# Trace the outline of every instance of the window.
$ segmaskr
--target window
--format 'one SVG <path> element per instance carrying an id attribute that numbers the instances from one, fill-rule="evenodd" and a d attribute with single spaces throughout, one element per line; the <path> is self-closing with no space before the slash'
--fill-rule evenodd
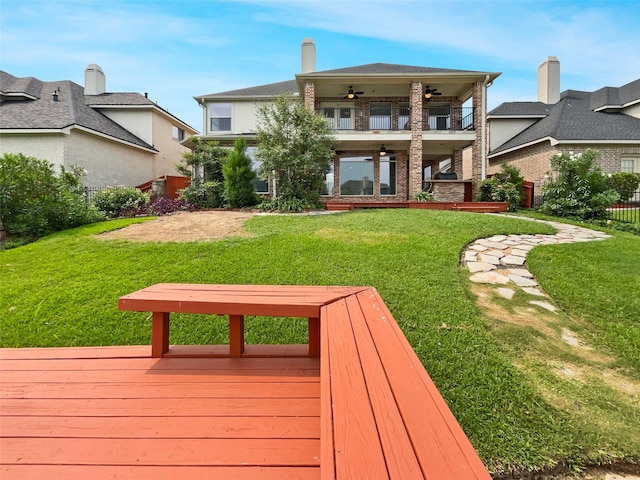
<path id="1" fill-rule="evenodd" d="M 380 157 L 380 195 L 396 195 L 396 159 L 394 155 L 386 158 Z"/>
<path id="2" fill-rule="evenodd" d="M 371 130 L 391 130 L 391 103 L 387 102 L 372 102 L 370 105 L 370 112 L 369 125 Z"/>
<path id="3" fill-rule="evenodd" d="M 322 195 L 333 195 L 334 181 L 334 166 L 333 161 L 330 164 L 329 171 L 325 175 L 323 191 Z"/>
<path id="4" fill-rule="evenodd" d="M 621 172 L 636 173 L 640 173 L 640 158 L 621 158 Z"/>
<path id="5" fill-rule="evenodd" d="M 340 195 L 351 196 L 373 196 L 374 165 L 372 157 L 345 157 L 340 159 L 340 172 L 339 176 L 340 182 Z"/>
<path id="6" fill-rule="evenodd" d="M 269 182 L 260 178 L 257 176 L 252 181 L 254 188 L 257 193 L 269 193 Z M 252 168 L 258 176 L 259 169 L 263 162 L 255 158 L 256 147 L 251 146 L 247 148 L 246 152 L 250 159 L 251 157 Z"/>
<path id="7" fill-rule="evenodd" d="M 210 131 L 231 131 L 231 103 L 216 103 L 214 104 L 209 104 L 210 127 Z"/>
<path id="8" fill-rule="evenodd" d="M 178 141 L 180 141 L 184 140 L 185 136 L 185 134 L 184 130 L 179 128 L 175 126 L 172 126 L 172 138 Z"/>

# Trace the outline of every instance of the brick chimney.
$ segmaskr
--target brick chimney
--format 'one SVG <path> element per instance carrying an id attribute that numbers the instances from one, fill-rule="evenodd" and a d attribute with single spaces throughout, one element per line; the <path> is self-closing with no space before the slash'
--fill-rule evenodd
<path id="1" fill-rule="evenodd" d="M 549 56 L 538 68 L 538 101 L 548 104 L 556 104 L 560 99 L 560 63 L 556 56 Z"/>
<path id="2" fill-rule="evenodd" d="M 316 52 L 315 45 L 312 38 L 305 38 L 302 43 L 301 52 L 301 74 L 311 73 L 315 72 L 316 68 Z"/>
<path id="3" fill-rule="evenodd" d="M 106 93 L 106 81 L 105 76 L 100 66 L 94 64 L 90 64 L 85 70 L 85 95 L 98 95 Z"/>

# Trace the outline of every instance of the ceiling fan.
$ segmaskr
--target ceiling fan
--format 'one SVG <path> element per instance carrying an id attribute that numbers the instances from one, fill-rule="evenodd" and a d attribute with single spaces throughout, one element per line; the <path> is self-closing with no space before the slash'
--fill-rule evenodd
<path id="1" fill-rule="evenodd" d="M 425 88 L 424 98 L 428 100 L 431 99 L 432 96 L 437 96 L 442 95 L 442 93 L 437 91 L 439 90 L 437 88 L 431 89 L 430 90 L 430 86 L 427 85 L 426 90 Z"/>
<path id="2" fill-rule="evenodd" d="M 359 98 L 358 95 L 361 95 L 365 93 L 361 91 L 359 92 L 354 92 L 353 88 L 354 87 L 350 86 L 347 93 L 343 98 L 344 99 L 348 99 L 350 100 Z"/>

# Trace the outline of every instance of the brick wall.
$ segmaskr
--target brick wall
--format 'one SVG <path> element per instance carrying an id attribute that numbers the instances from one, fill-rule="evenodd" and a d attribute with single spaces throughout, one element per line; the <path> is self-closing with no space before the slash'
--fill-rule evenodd
<path id="1" fill-rule="evenodd" d="M 544 142 L 502 155 L 490 161 L 489 174 L 494 173 L 500 170 L 500 166 L 503 162 L 507 161 L 519 169 L 525 180 L 533 182 L 538 186 L 542 184 L 545 174 L 550 170 L 550 160 L 554 154 L 564 151 L 577 153 L 582 152 L 590 148 L 600 151 L 596 161 L 604 173 L 621 171 L 621 157 L 629 154 L 633 155 L 640 154 L 640 146 L 614 145 L 572 145 L 566 144 L 553 146 L 548 142 Z"/>

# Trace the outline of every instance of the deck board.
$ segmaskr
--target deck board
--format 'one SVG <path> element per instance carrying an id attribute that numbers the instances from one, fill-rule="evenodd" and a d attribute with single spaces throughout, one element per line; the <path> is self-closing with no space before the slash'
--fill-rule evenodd
<path id="1" fill-rule="evenodd" d="M 316 480 L 320 475 L 320 397 L 319 358 L 150 358 L 148 347 L 10 349 L 0 350 L 0 475 L 3 479 L 58 478 L 128 478 L 162 480 L 166 478 L 260 480 L 270 478 Z"/>

